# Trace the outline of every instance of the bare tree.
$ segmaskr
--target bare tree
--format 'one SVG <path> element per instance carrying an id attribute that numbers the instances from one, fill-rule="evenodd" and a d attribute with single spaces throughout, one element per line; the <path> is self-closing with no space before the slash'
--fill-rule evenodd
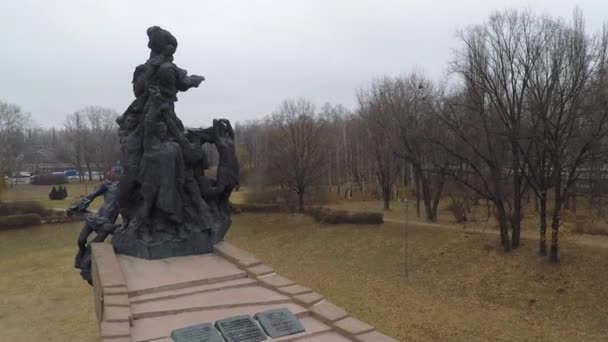
<path id="1" fill-rule="evenodd" d="M 489 109 L 485 102 L 482 91 L 473 83 L 469 83 L 465 90 L 446 98 L 443 108 L 437 112 L 438 124 L 445 134 L 441 139 L 434 140 L 436 144 L 442 147 L 452 160 L 446 172 L 456 180 L 465 185 L 481 197 L 487 199 L 493 203 L 497 210 L 496 214 L 500 229 L 501 243 L 505 252 L 510 251 L 511 247 L 509 239 L 507 210 L 508 206 L 508 193 L 506 187 L 508 183 L 508 176 L 505 170 L 509 168 L 507 145 L 508 141 L 502 131 L 498 115 Z"/>
<path id="2" fill-rule="evenodd" d="M 285 100 L 278 109 L 271 117 L 271 161 L 272 173 L 280 184 L 298 195 L 298 209 L 303 211 L 305 195 L 311 186 L 319 182 L 326 169 L 326 158 L 324 137 L 325 121 L 317 117 L 314 105 L 306 100 L 301 99 L 297 100 Z"/>
<path id="3" fill-rule="evenodd" d="M 117 136 L 117 128 L 116 119 L 119 115 L 115 110 L 96 106 L 89 106 L 80 113 L 86 117 L 90 131 L 89 147 L 91 151 L 91 157 L 97 170 L 100 181 L 105 171 L 110 169 L 120 158 L 120 145 Z"/>
<path id="4" fill-rule="evenodd" d="M 520 243 L 520 226 L 522 215 L 522 200 L 526 183 L 522 172 L 520 150 L 521 131 L 525 113 L 526 96 L 532 76 L 531 72 L 538 62 L 542 44 L 542 32 L 537 25 L 538 19 L 529 12 L 506 11 L 493 14 L 485 24 L 476 26 L 460 33 L 459 37 L 464 46 L 457 54 L 453 64 L 453 70 L 467 83 L 477 90 L 484 107 L 496 114 L 500 121 L 494 123 L 502 126 L 501 133 L 507 137 L 508 142 L 512 188 L 512 207 L 510 220 L 512 228 L 512 247 L 517 248 Z"/>
<path id="5" fill-rule="evenodd" d="M 88 143 L 87 129 L 85 119 L 81 113 L 77 112 L 67 116 L 64 124 L 65 128 L 66 137 L 70 144 L 70 158 L 76 167 L 81 182 L 84 182 L 83 163 L 83 155 Z M 90 172 L 88 177 L 92 178 Z"/>
<path id="6" fill-rule="evenodd" d="M 239 156 L 246 155 L 246 159 L 239 158 L 241 168 L 241 172 L 248 172 L 249 174 L 241 178 L 242 183 L 252 186 L 256 189 L 266 184 L 269 179 L 267 176 L 269 165 L 269 129 L 268 122 L 263 120 L 256 120 L 254 121 L 248 121 L 242 124 L 238 122 L 235 126 L 235 135 L 237 139 L 237 149 Z"/>
<path id="7" fill-rule="evenodd" d="M 554 68 L 552 77 L 557 78 L 555 96 L 551 98 L 551 109 L 540 119 L 546 123 L 542 125 L 543 135 L 547 137 L 546 145 L 553 173 L 554 203 L 552 212 L 550 261 L 554 263 L 558 262 L 560 213 L 573 185 L 581 176 L 581 166 L 590 161 L 601 157 L 594 148 L 608 137 L 608 97 L 606 93 L 607 85 L 605 79 L 608 38 L 605 33 L 599 45 L 597 40 L 588 36 L 585 31 L 583 18 L 580 12 L 575 12 L 572 24 L 561 31 L 561 38 L 564 42 L 561 68 Z"/>
<path id="8" fill-rule="evenodd" d="M 385 100 L 381 95 L 383 91 L 391 87 L 392 80 L 387 77 L 374 82 L 366 89 L 360 90 L 358 94 L 358 113 L 366 128 L 368 140 L 367 145 L 371 155 L 375 163 L 374 168 L 379 183 L 385 211 L 390 209 L 391 192 L 400 168 L 400 164 L 395 156 L 394 141 L 389 133 L 393 124 L 389 109 L 390 102 Z"/>
<path id="9" fill-rule="evenodd" d="M 435 109 L 437 96 L 432 82 L 419 73 L 414 72 L 407 76 L 395 78 L 386 82 L 376 94 L 377 100 L 383 103 L 382 108 L 388 115 L 393 124 L 388 126 L 388 133 L 392 133 L 394 138 L 393 147 L 395 154 L 411 165 L 416 182 L 417 201 L 419 197 L 419 188 L 421 188 L 427 221 L 433 222 L 437 220 L 437 210 L 445 183 L 445 170 L 448 166 L 446 157 L 441 149 L 432 143 L 432 137 L 438 134 L 432 113 Z"/>
<path id="10" fill-rule="evenodd" d="M 23 158 L 22 156 L 27 147 L 25 131 L 29 123 L 29 114 L 22 112 L 21 108 L 17 105 L 0 101 L 0 156 L 3 162 L 4 172 L 12 175 L 15 172 L 20 171 L 19 168 L 20 163 Z"/>

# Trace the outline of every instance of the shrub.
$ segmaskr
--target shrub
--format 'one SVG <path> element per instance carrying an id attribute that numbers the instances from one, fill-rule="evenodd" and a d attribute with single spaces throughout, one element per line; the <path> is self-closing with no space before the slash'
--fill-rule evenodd
<path id="1" fill-rule="evenodd" d="M 319 207 L 315 208 L 308 208 L 305 212 L 313 217 L 317 222 L 327 224 L 379 224 L 383 223 L 383 214 L 374 212 L 352 212 L 344 210 L 333 210 L 326 208 Z"/>
<path id="2" fill-rule="evenodd" d="M 355 212 L 350 214 L 350 222 L 346 223 L 359 224 L 383 224 L 383 214 L 375 212 Z"/>
<path id="3" fill-rule="evenodd" d="M 313 217 L 317 222 L 325 224 L 379 224 L 383 223 L 383 214 L 375 212 L 352 212 L 344 210 L 336 210 L 320 207 L 306 208 L 303 213 Z M 232 208 L 235 213 L 247 212 L 252 213 L 278 213 L 293 212 L 295 209 L 275 204 L 232 204 Z"/>
<path id="4" fill-rule="evenodd" d="M 0 230 L 4 230 L 21 228 L 23 227 L 39 225 L 42 223 L 41 216 L 37 214 L 27 214 L 23 215 L 0 216 Z"/>
<path id="5" fill-rule="evenodd" d="M 52 200 L 57 200 L 59 195 L 57 190 L 55 186 L 53 186 L 49 194 L 49 199 Z"/>
<path id="6" fill-rule="evenodd" d="M 62 200 L 67 198 L 68 197 L 68 193 L 66 187 L 64 186 L 60 186 L 59 191 L 59 199 Z"/>
<path id="7" fill-rule="evenodd" d="M 296 208 L 298 204 L 298 196 L 293 192 L 288 190 L 275 187 L 276 188 L 264 188 L 256 190 L 253 190 L 247 193 L 245 198 L 245 202 L 251 204 L 276 204 L 291 208 Z M 305 195 L 305 205 L 318 205 L 327 203 L 328 199 L 328 194 L 324 189 L 316 188 L 310 188 Z"/>
<path id="8" fill-rule="evenodd" d="M 243 204 L 237 204 L 231 203 L 232 210 L 236 213 L 244 212 L 255 213 L 273 213 L 288 212 L 292 211 L 290 208 L 283 206 L 275 204 L 251 204 L 247 203 Z"/>
<path id="9" fill-rule="evenodd" d="M 51 174 L 47 175 L 43 175 L 33 176 L 32 179 L 32 184 L 37 185 L 60 185 L 67 184 L 69 183 L 67 178 L 63 175 L 54 175 Z"/>
<path id="10" fill-rule="evenodd" d="M 67 190 L 64 186 L 60 186 L 56 188 L 54 185 L 49 195 L 49 198 L 52 200 L 62 200 L 66 198 L 67 198 Z"/>
<path id="11" fill-rule="evenodd" d="M 595 221 L 586 218 L 582 220 L 577 220 L 573 223 L 572 228 L 572 232 L 578 234 L 603 235 L 608 235 L 608 226 L 605 222 Z"/>
<path id="12" fill-rule="evenodd" d="M 31 214 L 37 214 L 43 217 L 49 215 L 49 210 L 43 207 L 41 203 L 34 201 L 23 201 L 19 202 L 0 202 L 0 216 L 18 215 Z"/>
<path id="13" fill-rule="evenodd" d="M 450 203 L 446 209 L 451 212 L 453 216 L 457 223 L 467 222 L 467 209 L 465 203 L 460 201 L 452 201 L 454 202 Z"/>

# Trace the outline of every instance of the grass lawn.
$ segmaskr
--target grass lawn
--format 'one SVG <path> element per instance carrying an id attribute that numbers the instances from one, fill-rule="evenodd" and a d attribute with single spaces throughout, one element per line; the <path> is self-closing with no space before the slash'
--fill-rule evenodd
<path id="1" fill-rule="evenodd" d="M 77 270 L 72 267 L 76 248 L 76 237 L 81 227 L 79 223 L 59 225 L 47 225 L 18 230 L 0 231 L 0 330 L 3 341 L 93 342 L 99 340 L 93 304 L 92 288 L 85 282 L 81 280 Z"/>
<path id="2" fill-rule="evenodd" d="M 608 321 L 606 317 L 608 274 L 608 249 L 581 247 L 563 239 L 561 264 L 554 266 L 535 255 L 536 241 L 524 240 L 521 249 L 506 255 L 498 250 L 497 235 L 464 234 L 460 231 L 412 225 L 409 232 L 410 270 L 408 281 L 400 276 L 403 265 L 402 225 L 388 223 L 379 226 L 319 225 L 307 216 L 284 214 L 241 214 L 234 216 L 234 224 L 227 237 L 229 241 L 253 253 L 280 273 L 321 293 L 359 318 L 374 325 L 381 331 L 405 341 L 453 340 L 462 341 L 512 340 L 597 341 L 608 340 Z M 0 232 L 0 332 L 6 341 L 98 341 L 98 333 L 93 310 L 92 289 L 81 279 L 72 265 L 76 249 L 75 240 L 82 224 L 74 223 Z M 19 190 L 12 189 L 2 194 L 5 201 L 44 198 L 40 187 L 23 186 Z M 70 197 L 89 192 L 93 185 L 70 184 Z M 45 206 L 62 207 L 46 199 Z M 243 193 L 235 193 L 235 199 L 239 201 Z M 379 207 L 378 202 L 370 202 L 369 206 Z M 399 215 L 397 209 L 390 215 Z"/>
<path id="3" fill-rule="evenodd" d="M 608 273 L 608 251 L 564 244 L 561 265 L 553 266 L 535 255 L 536 244 L 525 241 L 521 249 L 508 255 L 494 249 L 497 244 L 496 237 L 438 229 L 412 227 L 410 231 L 410 278 L 406 281 L 399 276 L 402 263 L 402 227 L 395 224 L 376 226 L 324 226 L 316 224 L 308 217 L 297 215 L 278 215 L 248 214 L 235 216 L 234 225 L 228 236 L 229 241 L 253 253 L 280 273 L 321 293 L 359 318 L 374 325 L 380 330 L 401 340 L 480 340 L 546 340 L 571 341 L 608 339 L 608 322 L 606 318 Z"/>
<path id="4" fill-rule="evenodd" d="M 46 208 L 59 208 L 63 209 L 67 208 L 81 196 L 93 191 L 100 182 L 96 181 L 91 182 L 79 183 L 72 183 L 65 185 L 68 193 L 68 199 L 51 201 L 48 196 L 53 186 L 43 185 L 16 185 L 10 188 L 5 189 L 0 195 L 0 200 L 11 201 L 38 201 L 43 204 Z M 102 198 L 98 198 L 91 204 L 91 208 L 96 208 L 103 202 Z"/>

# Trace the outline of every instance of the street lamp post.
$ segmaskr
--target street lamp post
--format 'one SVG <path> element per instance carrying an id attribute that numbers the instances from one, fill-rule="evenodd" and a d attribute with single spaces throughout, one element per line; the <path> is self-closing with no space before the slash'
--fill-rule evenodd
<path id="1" fill-rule="evenodd" d="M 404 259 L 403 261 L 404 263 L 401 274 L 403 278 L 409 279 L 409 274 L 408 245 L 408 233 L 409 228 L 408 215 L 408 209 L 409 205 L 408 199 L 404 197 L 401 201 L 403 205 L 404 209 L 405 223 L 404 221 L 403 238 Z"/>

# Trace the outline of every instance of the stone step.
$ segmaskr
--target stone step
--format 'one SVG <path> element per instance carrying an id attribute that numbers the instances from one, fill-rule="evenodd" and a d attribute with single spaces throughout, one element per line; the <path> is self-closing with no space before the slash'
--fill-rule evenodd
<path id="1" fill-rule="evenodd" d="M 238 279 L 229 281 L 197 286 L 188 287 L 176 290 L 170 290 L 137 296 L 130 298 L 130 304 L 138 304 L 162 300 L 173 299 L 189 295 L 215 291 L 236 288 L 248 287 L 257 285 L 257 281 L 255 279 L 247 278 Z"/>
<path id="2" fill-rule="evenodd" d="M 134 297 L 159 292 L 181 289 L 196 286 L 230 281 L 247 277 L 247 273 L 223 258 L 213 254 L 200 255 L 153 260 L 142 259 L 118 254 L 117 257 L 126 280 L 129 297 Z"/>
<path id="3" fill-rule="evenodd" d="M 290 303 L 291 299 L 287 296 L 278 293 L 260 286 L 255 287 L 237 288 L 188 295 L 176 298 L 138 304 L 132 304 L 131 309 L 134 319 L 153 317 L 176 314 L 184 312 L 193 312 L 207 310 L 257 305 L 274 304 L 283 304 Z"/>
<path id="4" fill-rule="evenodd" d="M 295 341 L 302 342 L 352 342 L 352 340 L 341 335 L 335 332 L 328 332 L 322 334 L 311 337 L 304 337 L 300 339 L 299 339 Z"/>

